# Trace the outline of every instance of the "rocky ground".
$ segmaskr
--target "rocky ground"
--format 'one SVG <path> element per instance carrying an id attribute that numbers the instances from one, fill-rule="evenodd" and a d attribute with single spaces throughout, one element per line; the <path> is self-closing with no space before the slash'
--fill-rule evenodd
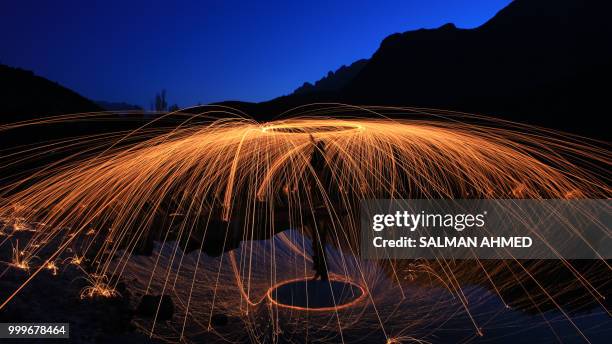
<path id="1" fill-rule="evenodd" d="M 0 311 L 0 322 L 18 322 L 41 323 L 49 322 L 70 324 L 70 340 L 51 339 L 15 339 L 14 343 L 45 343 L 60 342 L 83 343 L 128 343 L 133 344 L 159 342 L 141 333 L 132 322 L 136 316 L 135 297 L 123 286 L 119 284 L 120 294 L 115 297 L 92 297 L 81 298 L 81 292 L 90 285 L 82 267 L 60 259 L 57 264 L 57 269 L 43 269 L 22 288 Z M 42 262 L 34 258 L 30 263 L 29 271 L 12 265 L 14 261 L 13 254 L 17 240 L 23 244 L 31 233 L 26 232 L 7 235 L 6 229 L 0 237 L 0 303 L 7 299 L 33 275 Z M 10 343 L 10 340 L 2 339 L 1 343 Z"/>

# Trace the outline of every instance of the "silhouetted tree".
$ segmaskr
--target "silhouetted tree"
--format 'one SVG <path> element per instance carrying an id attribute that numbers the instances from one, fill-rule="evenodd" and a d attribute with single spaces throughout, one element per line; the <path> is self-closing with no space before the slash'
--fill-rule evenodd
<path id="1" fill-rule="evenodd" d="M 161 91 L 162 92 L 156 94 L 154 104 L 154 110 L 157 111 L 166 111 L 168 108 L 168 106 L 166 98 L 166 91 L 165 89 Z"/>
<path id="2" fill-rule="evenodd" d="M 172 105 L 168 108 L 169 113 L 170 112 L 174 112 L 179 110 L 179 106 L 176 104 L 174 104 Z"/>

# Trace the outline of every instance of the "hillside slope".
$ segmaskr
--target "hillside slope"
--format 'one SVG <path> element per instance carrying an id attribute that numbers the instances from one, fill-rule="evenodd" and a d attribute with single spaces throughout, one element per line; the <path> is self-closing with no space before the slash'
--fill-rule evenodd
<path id="1" fill-rule="evenodd" d="M 56 83 L 35 75 L 29 71 L 0 64 L 0 122 L 13 122 L 51 115 L 95 111 L 102 111 L 100 107 L 93 102 L 66 88 Z"/>
<path id="2" fill-rule="evenodd" d="M 608 85 L 612 77 L 612 29 L 608 18 L 612 10 L 612 2 L 589 0 L 515 0 L 486 23 L 476 29 L 460 29 L 449 23 L 435 29 L 423 29 L 390 35 L 350 81 L 341 87 L 301 92 L 260 103 L 233 103 L 260 120 L 268 120 L 293 107 L 313 102 L 340 102 L 356 104 L 428 107 L 479 113 L 511 120 L 534 124 L 600 138 L 609 139 L 609 131 L 600 121 L 610 116 L 608 104 Z"/>

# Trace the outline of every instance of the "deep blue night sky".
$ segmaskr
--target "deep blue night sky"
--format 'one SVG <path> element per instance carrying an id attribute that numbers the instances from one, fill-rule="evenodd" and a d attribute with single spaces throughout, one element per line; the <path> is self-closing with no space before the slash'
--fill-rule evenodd
<path id="1" fill-rule="evenodd" d="M 422 28 L 434 28 L 450 21 L 463 28 L 478 27 L 511 1 L 509 0 L 462 0 L 350 1 L 346 2 L 314 1 L 293 2 L 278 0 L 257 4 L 253 1 L 118 1 L 51 1 L 7 0 L 0 2 L 0 63 L 29 69 L 95 100 L 124 101 L 148 107 L 155 93 L 163 88 L 167 89 L 169 101 L 184 106 L 223 100 L 262 101 L 291 92 L 305 81 L 314 81 L 340 66 L 372 55 L 383 38 L 393 33 Z"/>

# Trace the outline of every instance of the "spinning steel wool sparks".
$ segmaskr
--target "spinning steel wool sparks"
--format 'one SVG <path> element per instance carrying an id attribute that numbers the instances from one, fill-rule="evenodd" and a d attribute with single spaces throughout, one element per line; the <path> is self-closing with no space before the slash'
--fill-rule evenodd
<path id="1" fill-rule="evenodd" d="M 359 259 L 359 201 L 366 199 L 399 199 L 532 198 L 536 199 L 609 198 L 609 153 L 604 144 L 541 129 L 480 117 L 432 110 L 330 105 L 323 107 L 297 109 L 286 118 L 261 124 L 225 109 L 187 116 L 185 121 L 173 127 L 144 126 L 130 133 L 109 133 L 71 142 L 71 155 L 3 188 L 0 216 L 7 223 L 40 224 L 13 263 L 16 267 L 30 261 L 30 274 L 23 287 L 43 269 L 57 270 L 58 261 L 85 266 L 92 285 L 81 293 L 81 297 L 115 297 L 117 284 L 125 277 L 140 277 L 142 293 L 173 294 L 181 315 L 177 332 L 163 335 L 188 340 L 194 326 L 210 331 L 212 315 L 220 311 L 243 319 L 246 337 L 262 341 L 286 332 L 337 341 L 356 328 L 380 331 L 388 343 L 419 340 L 420 334 L 460 309 L 478 335 L 483 333 L 467 286 L 484 285 L 507 307 L 543 308 L 550 304 L 562 311 L 569 323 L 573 321 L 557 301 L 568 286 L 547 286 L 535 277 L 546 268 L 542 264 L 516 261 L 492 264 L 484 261 L 364 261 Z M 271 294 L 278 286 L 312 277 L 311 261 L 317 259 L 330 274 L 329 281 L 344 280 L 360 289 L 360 296 L 349 303 L 321 308 L 325 311 L 313 313 L 306 307 L 281 306 Z M 571 284 L 579 285 L 608 314 L 600 287 L 609 285 L 610 266 L 602 260 L 599 273 L 579 269 L 561 258 L 553 268 L 571 273 Z M 94 118 L 94 113 L 0 127 L 4 131 L 19 127 Z M 507 302 L 516 285 L 533 285 L 537 287 Z M 411 304 L 412 317 L 396 305 L 401 301 Z M 0 304 L 0 311 L 19 292 L 19 288 Z M 158 326 L 153 322 L 142 328 L 153 334 Z M 31 151 L 10 158 L 16 160 L 39 153 Z M 320 166 L 312 166 L 316 153 L 324 159 Z M 270 333 L 261 329 L 262 317 L 270 324 Z M 32 267 L 31 257 L 37 257 L 41 267 Z M 50 143 L 42 149 L 57 150 L 59 145 Z M 329 338 L 331 329 L 341 334 L 339 338 Z M 442 289 L 453 298 L 439 296 Z M 0 236 L 2 246 L 9 240 Z"/>

